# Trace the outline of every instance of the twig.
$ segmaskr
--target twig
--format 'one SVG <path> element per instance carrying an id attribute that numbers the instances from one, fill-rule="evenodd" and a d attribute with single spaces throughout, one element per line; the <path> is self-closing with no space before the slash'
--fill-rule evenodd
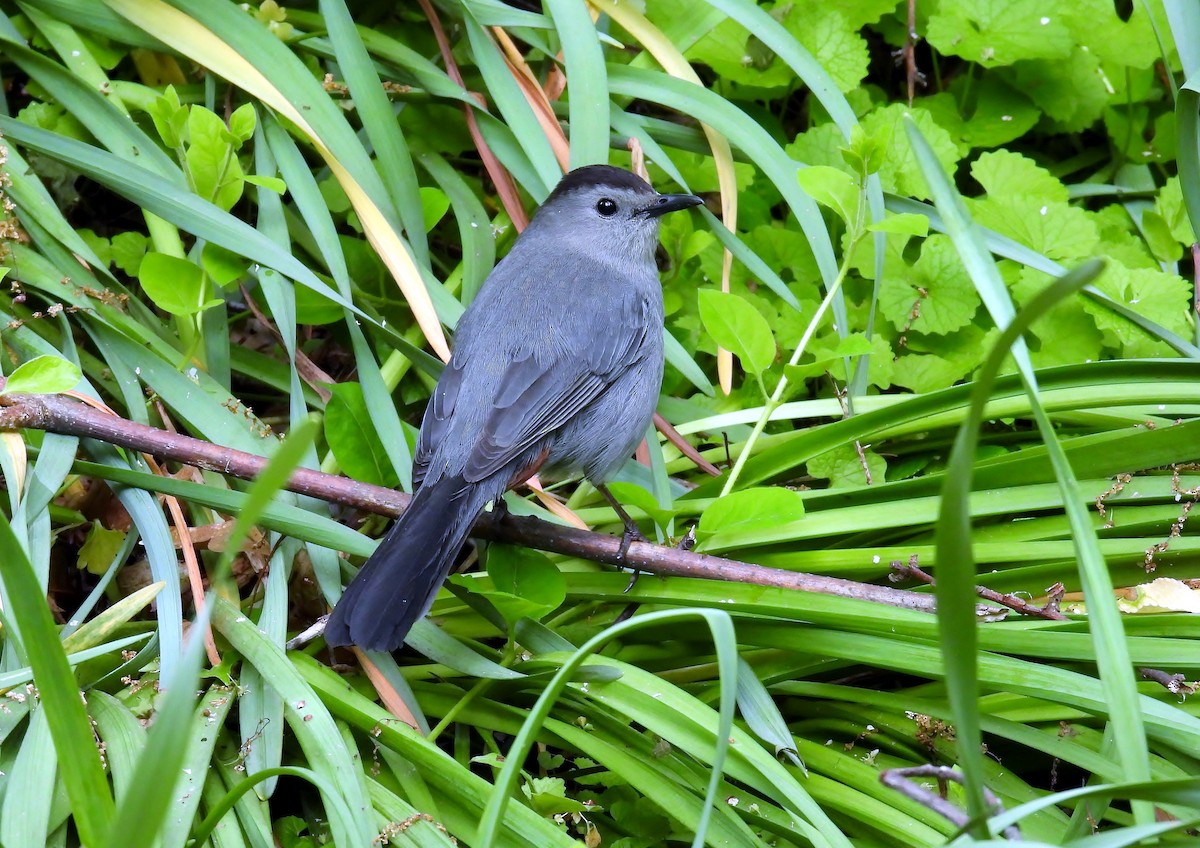
<path id="1" fill-rule="evenodd" d="M 1193 264 L 1194 290 L 1193 311 L 1197 317 L 1200 317 L 1200 241 L 1192 244 L 1191 249 Z M 1173 86 L 1169 86 L 1167 90 L 1173 90 Z"/>
<path id="2" fill-rule="evenodd" d="M 1068 620 L 1067 616 L 1058 611 L 1057 599 L 1043 607 L 1036 606 L 1015 595 L 1002 593 L 980 585 L 975 585 L 975 593 L 983 599 L 1008 608 L 1022 614 L 1052 620 Z M 913 562 L 906 564 L 894 560 L 890 565 L 897 577 L 911 577 L 931 586 L 937 585 L 934 577 L 920 568 Z M 1060 590 L 1061 585 L 1056 584 Z"/>
<path id="3" fill-rule="evenodd" d="M 1153 668 L 1141 667 L 1137 670 L 1143 678 L 1160 684 L 1171 693 L 1182 697 L 1186 697 L 1195 694 L 1198 688 L 1197 684 L 1188 683 L 1184 675 L 1178 673 L 1172 674 Z"/>
<path id="4" fill-rule="evenodd" d="M 966 813 L 939 795 L 913 782 L 909 778 L 933 778 L 940 782 L 951 781 L 962 784 L 962 775 L 950 767 L 926 765 L 908 768 L 888 769 L 880 773 L 880 780 L 884 785 L 925 806 L 942 816 L 959 828 L 965 827 L 971 821 Z M 998 798 L 988 788 L 982 787 L 985 801 L 995 812 L 1002 812 L 1004 808 Z M 1010 840 L 1020 840 L 1020 830 L 1015 824 L 1003 830 L 1003 835 Z"/>
<path id="5" fill-rule="evenodd" d="M 632 542 L 622 558 L 620 537 L 557 525 L 531 517 L 504 516 L 499 519 L 489 512 L 477 521 L 472 535 L 665 576 L 681 576 L 724 580 L 854 598 L 913 610 L 933 612 L 935 599 L 926 595 L 838 578 L 776 569 L 638 541 Z M 266 464 L 265 458 L 98 413 L 61 395 L 0 395 L 0 430 L 34 429 L 87 437 L 243 479 L 254 479 Z M 411 497 L 396 491 L 306 469 L 296 469 L 286 487 L 291 491 L 393 517 L 403 511 Z"/>
<path id="6" fill-rule="evenodd" d="M 917 68 L 916 53 L 916 44 L 919 40 L 919 36 L 916 31 L 916 0 L 908 0 L 907 7 L 907 22 L 905 43 L 902 52 L 906 71 L 907 97 L 910 108 L 914 102 L 916 86 L 920 83 L 924 87 L 925 77 Z"/>

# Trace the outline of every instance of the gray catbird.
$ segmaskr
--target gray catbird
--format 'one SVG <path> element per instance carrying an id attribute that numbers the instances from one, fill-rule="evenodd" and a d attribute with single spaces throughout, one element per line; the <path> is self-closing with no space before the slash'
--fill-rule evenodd
<path id="1" fill-rule="evenodd" d="M 415 497 L 346 590 L 327 621 L 326 642 L 387 651 L 400 647 L 412 625 L 426 612 L 484 506 L 538 472 L 581 473 L 602 485 L 631 454 L 649 425 L 660 389 L 663 369 L 663 305 L 655 258 L 660 215 L 702 203 L 698 196 L 658 194 L 646 181 L 620 168 L 598 165 L 579 168 L 565 175 L 502 262 L 498 264 L 458 323 L 453 354 L 427 405 L 414 460 Z"/>

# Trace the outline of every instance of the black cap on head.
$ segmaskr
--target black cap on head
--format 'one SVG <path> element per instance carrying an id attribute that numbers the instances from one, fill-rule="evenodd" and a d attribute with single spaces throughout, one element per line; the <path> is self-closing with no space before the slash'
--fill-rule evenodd
<path id="1" fill-rule="evenodd" d="M 564 176 L 546 201 L 548 203 L 559 197 L 576 190 L 600 186 L 620 188 L 652 193 L 654 189 L 643 179 L 630 171 L 610 165 L 590 165 L 575 169 Z"/>

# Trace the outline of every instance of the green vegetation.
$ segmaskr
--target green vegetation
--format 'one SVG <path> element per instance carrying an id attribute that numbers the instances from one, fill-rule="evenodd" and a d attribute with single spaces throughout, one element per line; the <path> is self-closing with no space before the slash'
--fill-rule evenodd
<path id="1" fill-rule="evenodd" d="M 0 0 L 0 254 L 1 422 L 20 393 L 72 393 L 102 402 L 120 417 L 271 459 L 254 484 L 161 462 L 103 441 L 29 429 L 0 433 L 0 846 L 569 846 L 927 846 L 995 841 L 1014 823 L 1031 845 L 1193 844 L 1200 821 L 1200 715 L 1187 682 L 1200 676 L 1200 544 L 1187 519 L 1200 494 L 1200 334 L 1194 241 L 1200 213 L 1200 18 L 1186 3 L 996 0 L 703 0 L 381 3 L 346 0 L 240 6 L 226 0 Z M 661 412 L 723 475 L 710 478 L 662 436 L 614 488 L 650 536 L 673 545 L 693 526 L 698 550 L 743 562 L 904 589 L 939 612 L 747 583 L 646 575 L 626 594 L 627 574 L 581 559 L 495 544 L 450 584 L 396 656 L 284 647 L 331 604 L 385 522 L 281 488 L 296 466 L 409 490 L 412 439 L 457 318 L 564 168 L 601 161 L 632 167 L 642 159 L 655 186 L 704 194 L 708 208 L 665 218 L 661 254 L 669 340 Z M 568 480 L 552 489 L 591 528 L 620 532 L 615 513 L 588 484 Z M 523 492 L 509 509 L 557 520 Z M 956 770 L 911 778 L 894 771 L 933 764 Z M 963 827 L 935 807 L 941 798 L 970 819 Z"/>

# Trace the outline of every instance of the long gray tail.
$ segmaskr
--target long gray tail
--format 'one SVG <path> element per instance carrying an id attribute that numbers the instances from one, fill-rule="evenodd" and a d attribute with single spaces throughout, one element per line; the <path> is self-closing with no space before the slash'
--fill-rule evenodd
<path id="1" fill-rule="evenodd" d="M 347 588 L 327 621 L 325 635 L 328 644 L 338 646 L 354 644 L 366 649 L 390 651 L 400 647 L 414 623 L 427 613 L 476 519 L 490 498 L 479 483 L 467 483 L 460 477 L 447 477 L 421 487 L 406 510 L 393 526 Z"/>

